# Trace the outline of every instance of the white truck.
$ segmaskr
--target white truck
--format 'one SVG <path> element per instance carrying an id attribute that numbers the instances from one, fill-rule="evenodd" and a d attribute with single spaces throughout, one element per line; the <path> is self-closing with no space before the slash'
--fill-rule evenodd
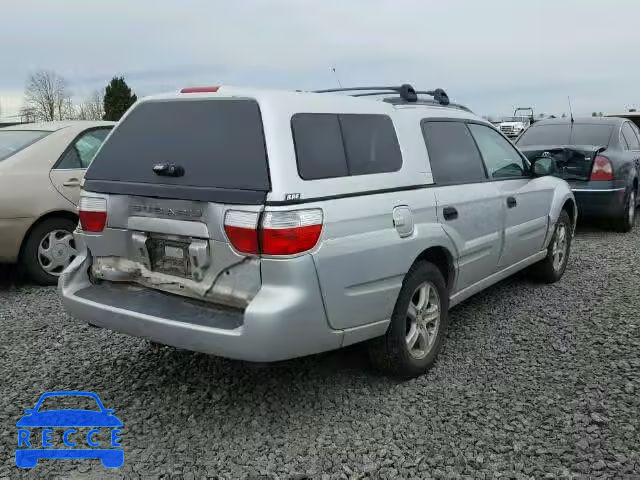
<path id="1" fill-rule="evenodd" d="M 535 121 L 533 109 L 529 107 L 524 108 L 516 108 L 512 117 L 504 117 L 497 125 L 498 129 L 505 135 L 511 139 L 515 139 L 530 125 Z"/>

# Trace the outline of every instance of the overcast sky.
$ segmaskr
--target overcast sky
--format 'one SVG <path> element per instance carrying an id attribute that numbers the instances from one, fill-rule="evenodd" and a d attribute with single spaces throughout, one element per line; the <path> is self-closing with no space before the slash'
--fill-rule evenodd
<path id="1" fill-rule="evenodd" d="M 0 22 L 0 106 L 3 118 L 19 110 L 26 77 L 34 69 L 52 69 L 66 78 L 75 97 L 80 98 L 105 85 L 114 74 L 122 74 L 140 97 L 189 85 L 234 84 L 309 89 L 337 86 L 329 67 L 334 66 L 343 85 L 369 85 L 411 83 L 420 88 L 444 88 L 454 101 L 466 104 L 479 114 L 510 114 L 515 106 L 533 106 L 536 112 L 561 113 L 568 110 L 566 97 L 570 94 L 575 112 L 589 114 L 593 111 L 611 112 L 640 106 L 640 65 L 637 52 L 640 45 L 640 1 L 636 0 L 481 0 L 393 0 L 235 0 L 231 1 L 197 0 L 2 0 Z"/>

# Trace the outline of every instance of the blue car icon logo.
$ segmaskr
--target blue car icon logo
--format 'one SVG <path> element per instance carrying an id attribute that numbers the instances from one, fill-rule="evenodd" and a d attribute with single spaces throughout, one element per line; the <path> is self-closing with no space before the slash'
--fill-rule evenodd
<path id="1" fill-rule="evenodd" d="M 40 458 L 57 459 L 100 459 L 104 467 L 113 468 L 121 467 L 124 462 L 124 451 L 120 444 L 122 423 L 114 414 L 114 410 L 105 408 L 96 393 L 77 391 L 58 391 L 45 393 L 41 396 L 33 409 L 25 409 L 25 415 L 15 424 L 18 429 L 18 447 L 15 452 L 15 461 L 17 466 L 23 468 L 34 468 Z M 94 410 L 70 408 L 47 410 L 42 407 L 43 402 L 50 397 L 70 397 L 65 401 L 85 400 L 95 400 L 98 409 Z"/>

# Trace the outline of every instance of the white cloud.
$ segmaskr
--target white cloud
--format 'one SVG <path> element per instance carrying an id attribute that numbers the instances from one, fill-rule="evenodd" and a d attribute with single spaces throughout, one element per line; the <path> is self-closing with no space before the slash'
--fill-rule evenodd
<path id="1" fill-rule="evenodd" d="M 0 44 L 13 46 L 3 53 L 0 93 L 21 88 L 29 71 L 41 67 L 54 69 L 68 78 L 75 93 L 81 95 L 105 84 L 113 74 L 124 74 L 138 93 L 147 94 L 195 83 L 235 83 L 302 88 L 313 88 L 336 84 L 328 68 L 335 64 L 343 84 L 413 83 L 424 88 L 441 87 L 449 91 L 451 97 L 468 104 L 481 113 L 506 113 L 516 105 L 532 105 L 539 111 L 561 111 L 566 108 L 566 96 L 572 94 L 576 111 L 619 109 L 634 103 L 640 72 L 634 59 L 640 33 L 635 20 L 640 17 L 640 3 L 633 0 L 617 0 L 614 5 L 598 0 L 540 0 L 533 2 L 498 0 L 448 0 L 444 2 L 409 0 L 326 0 L 319 2 L 296 0 L 248 0 L 232 1 L 184 0 L 180 2 L 115 0 L 110 2 L 23 0 L 4 5 Z"/>

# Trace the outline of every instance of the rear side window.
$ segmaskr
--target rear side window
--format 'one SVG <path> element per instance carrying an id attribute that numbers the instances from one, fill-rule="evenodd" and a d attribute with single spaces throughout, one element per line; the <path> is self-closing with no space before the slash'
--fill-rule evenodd
<path id="1" fill-rule="evenodd" d="M 0 130 L 0 161 L 1 161 L 15 154 L 19 151 L 31 145 L 50 133 L 51 132 L 45 131 L 21 130 Z"/>
<path id="2" fill-rule="evenodd" d="M 359 175 L 390 172 L 400 170 L 402 163 L 402 159 L 397 137 L 391 119 L 382 115 L 340 115 L 340 120 L 349 170 L 350 175 Z"/>
<path id="3" fill-rule="evenodd" d="M 271 190 L 262 122 L 258 103 L 252 100 L 221 99 L 193 100 L 147 101 L 134 108 L 121 122 L 99 151 L 87 172 L 87 188 L 108 193 L 124 193 L 196 200 L 230 202 L 243 201 L 235 192 L 232 198 L 220 190 L 263 192 Z M 154 165 L 175 164 L 185 169 L 182 176 L 167 176 L 154 173 Z"/>
<path id="4" fill-rule="evenodd" d="M 302 179 L 307 180 L 348 176 L 348 169 L 338 115 L 330 114 L 298 114 L 292 118 L 292 130 L 295 144 L 299 175 Z"/>
<path id="5" fill-rule="evenodd" d="M 296 152 L 299 174 L 302 179 L 309 180 L 390 172 L 400 170 L 402 163 L 402 158 L 396 134 L 391 119 L 384 115 L 352 114 L 305 114 L 294 114 L 291 123 Z"/>
<path id="6" fill-rule="evenodd" d="M 100 128 L 87 131 L 80 135 L 68 149 L 56 167 L 58 169 L 87 169 L 101 145 L 108 134 L 111 128 Z"/>
<path id="7" fill-rule="evenodd" d="M 629 150 L 640 150 L 640 144 L 637 137 L 635 132 L 629 123 L 624 123 L 621 131 L 624 138 L 628 146 Z"/>
<path id="8" fill-rule="evenodd" d="M 486 175 L 482 159 L 469 130 L 463 122 L 447 121 L 422 121 L 422 128 L 427 148 L 433 176 L 436 184 L 452 184 L 480 182 L 486 180 Z"/>

